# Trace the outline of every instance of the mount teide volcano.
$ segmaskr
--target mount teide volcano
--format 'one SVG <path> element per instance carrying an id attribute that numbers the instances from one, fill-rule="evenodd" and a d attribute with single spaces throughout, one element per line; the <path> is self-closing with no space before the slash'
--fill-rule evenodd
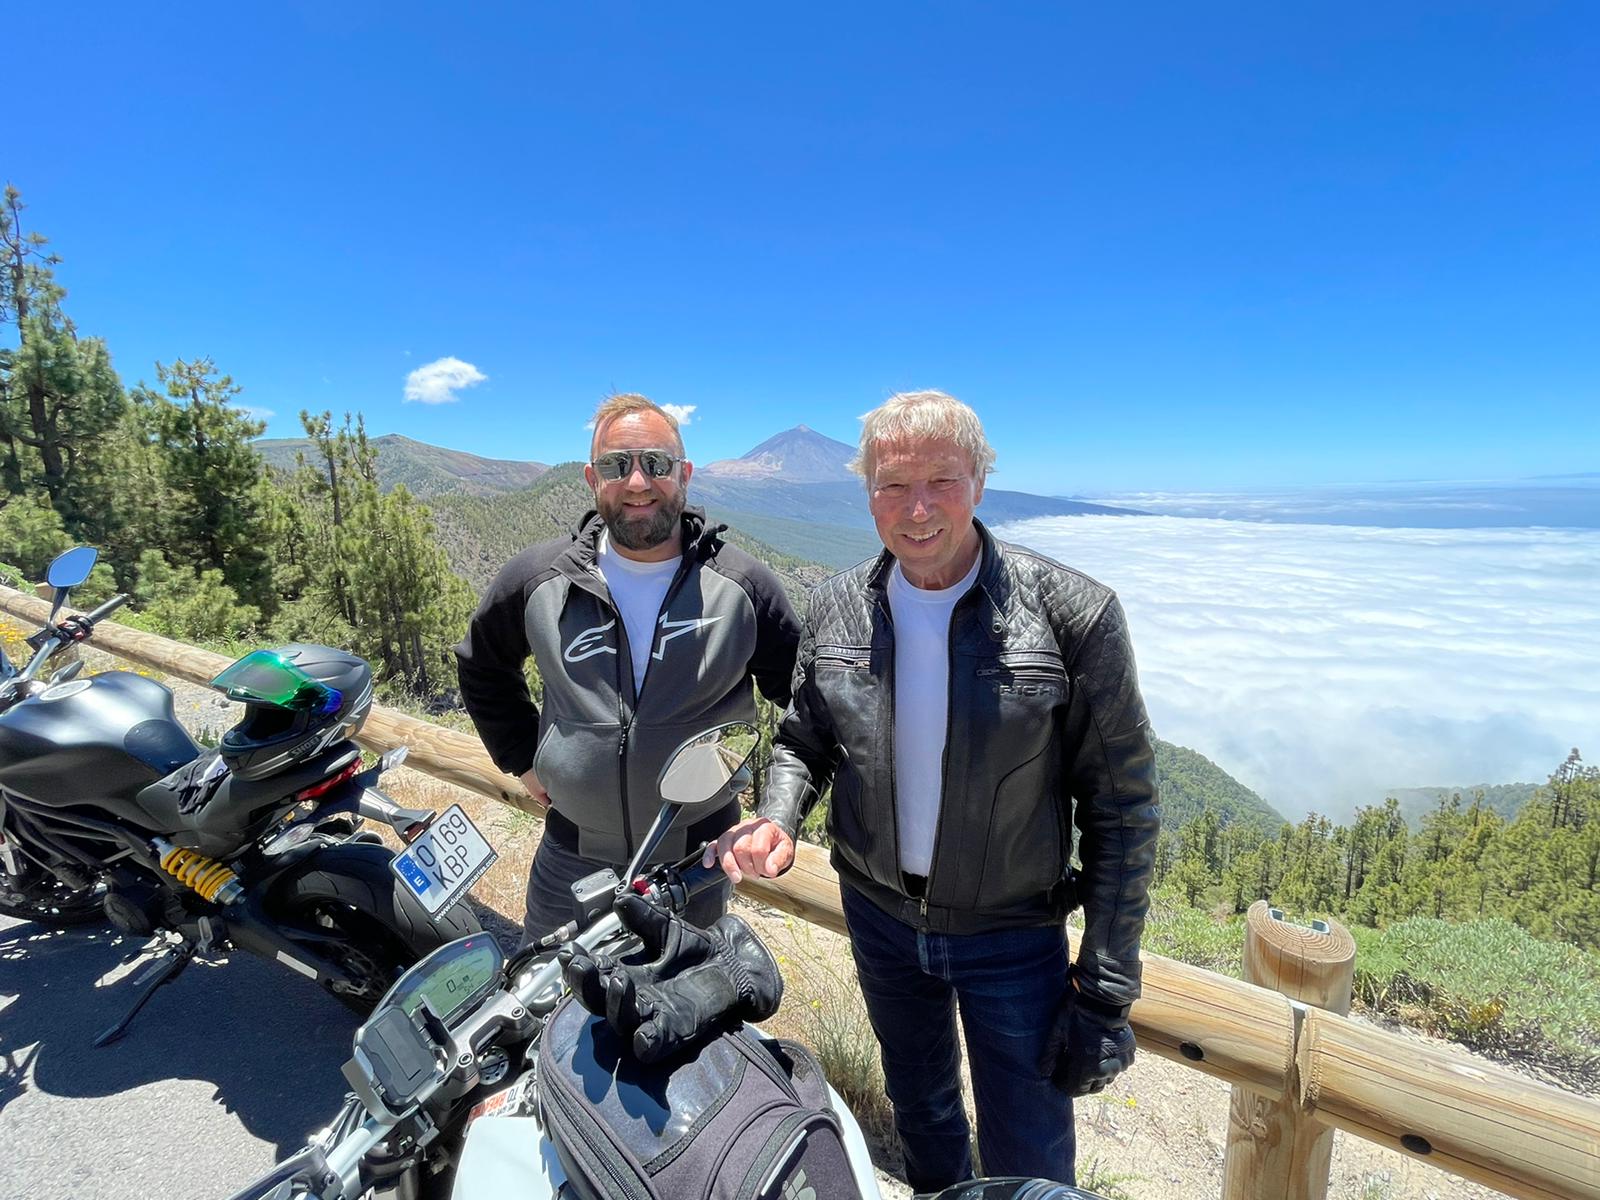
<path id="1" fill-rule="evenodd" d="M 856 452 L 854 447 L 821 434 L 802 424 L 768 439 L 739 458 L 719 460 L 699 468 L 701 477 L 748 480 L 778 478 L 790 483 L 853 482 L 855 478 L 846 465 Z"/>

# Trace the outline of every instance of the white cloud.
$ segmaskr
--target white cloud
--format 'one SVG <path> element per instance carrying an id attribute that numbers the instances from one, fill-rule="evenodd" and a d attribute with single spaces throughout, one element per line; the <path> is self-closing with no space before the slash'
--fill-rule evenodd
<path id="1" fill-rule="evenodd" d="M 453 357 L 444 357 L 413 370 L 407 375 L 404 393 L 404 401 L 434 404 L 454 402 L 459 399 L 457 391 L 486 381 L 488 377 L 474 365 Z"/>
<path id="2" fill-rule="evenodd" d="M 1341 815 L 1398 787 L 1544 780 L 1573 745 L 1600 759 L 1600 607 L 1593 598 L 1600 571 L 1600 531 L 1521 528 L 1432 530 L 1256 523 L 1209 519 L 1079 517 L 1041 519 L 1007 525 L 1003 534 L 1085 571 L 1117 590 L 1127 611 L 1145 697 L 1158 735 L 1206 754 L 1289 815 L 1313 808 Z"/>
<path id="3" fill-rule="evenodd" d="M 268 408 L 253 406 L 241 406 L 237 409 L 247 416 L 255 420 L 267 420 L 277 415 L 275 411 Z"/>

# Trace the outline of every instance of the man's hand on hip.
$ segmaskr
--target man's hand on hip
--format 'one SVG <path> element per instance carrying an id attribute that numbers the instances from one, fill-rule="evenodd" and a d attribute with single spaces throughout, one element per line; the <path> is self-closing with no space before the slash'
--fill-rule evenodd
<path id="1" fill-rule="evenodd" d="M 550 804 L 548 793 L 538 778 L 534 770 L 530 768 L 519 777 L 520 781 L 531 798 L 543 809 L 547 809 Z"/>
<path id="2" fill-rule="evenodd" d="M 734 884 L 740 882 L 745 875 L 760 878 L 776 877 L 793 865 L 795 854 L 794 840 L 779 826 L 766 817 L 753 817 L 734 825 L 721 836 L 716 843 L 707 846 L 702 862 L 705 867 L 718 862 Z"/>

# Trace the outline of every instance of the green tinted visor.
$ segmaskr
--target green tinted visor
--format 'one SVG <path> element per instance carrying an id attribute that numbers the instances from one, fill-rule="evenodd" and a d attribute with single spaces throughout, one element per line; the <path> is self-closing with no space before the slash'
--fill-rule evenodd
<path id="1" fill-rule="evenodd" d="M 211 681 L 211 685 L 235 701 L 265 703 L 296 711 L 328 712 L 338 707 L 343 697 L 339 691 L 313 678 L 292 662 L 270 650 L 258 650 L 247 655 L 232 664 Z"/>

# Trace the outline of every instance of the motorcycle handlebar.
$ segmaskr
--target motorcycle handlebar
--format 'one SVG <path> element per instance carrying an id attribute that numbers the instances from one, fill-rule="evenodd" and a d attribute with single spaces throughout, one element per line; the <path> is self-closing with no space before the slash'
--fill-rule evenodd
<path id="1" fill-rule="evenodd" d="M 91 624 L 97 623 L 109 615 L 128 601 L 129 594 L 117 594 L 110 598 L 87 615 L 82 619 Z"/>
<path id="2" fill-rule="evenodd" d="M 726 877 L 725 873 L 719 865 L 701 866 L 703 847 L 692 855 L 669 868 L 665 894 L 660 887 L 651 888 L 652 898 L 672 911 L 681 913 L 692 899 Z"/>

